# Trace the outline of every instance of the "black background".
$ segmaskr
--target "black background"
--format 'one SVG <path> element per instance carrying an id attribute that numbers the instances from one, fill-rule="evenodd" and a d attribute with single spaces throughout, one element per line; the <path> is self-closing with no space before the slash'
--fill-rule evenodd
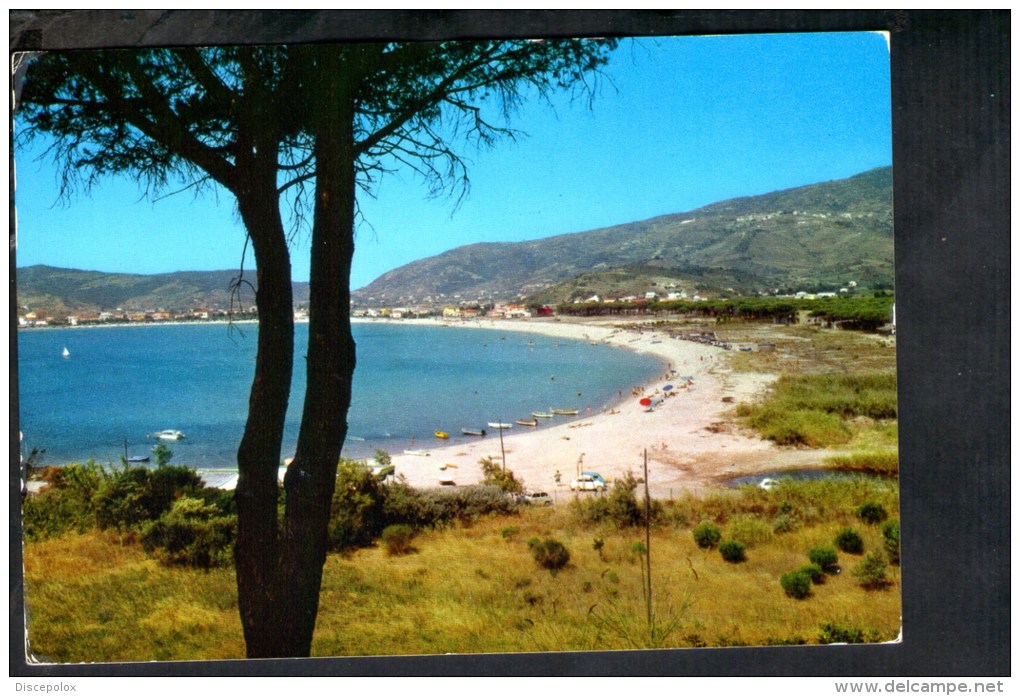
<path id="1" fill-rule="evenodd" d="M 903 636 L 897 644 L 581 653 L 559 653 L 60 666 L 29 665 L 25 658 L 17 467 L 10 467 L 10 676 L 163 675 L 414 675 L 937 676 L 1005 676 L 1010 674 L 1009 219 L 1010 12 L 1006 11 L 299 11 L 66 11 L 10 10 L 10 50 L 366 40 L 633 35 L 883 30 L 890 32 L 892 88 L 902 548 Z M 18 457 L 14 207 L 12 178 L 10 278 L 11 364 L 11 463 Z"/>

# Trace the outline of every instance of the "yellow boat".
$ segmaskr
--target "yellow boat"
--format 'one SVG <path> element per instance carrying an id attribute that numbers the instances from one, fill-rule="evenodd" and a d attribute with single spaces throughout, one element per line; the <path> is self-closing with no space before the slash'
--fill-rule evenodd
<path id="1" fill-rule="evenodd" d="M 435 431 L 435 436 L 440 439 L 449 439 L 450 436 L 448 432 L 442 431 L 437 431 L 439 430 Z"/>

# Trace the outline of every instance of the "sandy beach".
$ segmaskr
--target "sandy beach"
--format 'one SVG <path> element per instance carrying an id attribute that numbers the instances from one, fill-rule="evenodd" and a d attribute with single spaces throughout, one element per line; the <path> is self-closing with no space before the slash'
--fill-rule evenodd
<path id="1" fill-rule="evenodd" d="M 735 476 L 818 465 L 823 453 L 784 450 L 734 427 L 728 415 L 739 401 L 751 399 L 772 381 L 775 375 L 735 373 L 727 368 L 727 350 L 673 336 L 619 319 L 602 322 L 534 319 L 530 320 L 476 320 L 454 323 L 458 327 L 537 333 L 553 337 L 588 340 L 652 354 L 664 361 L 663 375 L 634 394 L 626 393 L 615 408 L 567 423 L 560 419 L 540 419 L 537 427 L 517 425 L 503 431 L 502 448 L 498 431 L 490 428 L 484 438 L 451 433 L 450 442 L 416 443 L 415 454 L 397 453 L 392 458 L 398 472 L 414 487 L 438 487 L 441 477 L 461 486 L 480 482 L 482 474 L 479 460 L 488 457 L 499 463 L 505 451 L 505 464 L 528 489 L 546 491 L 559 501 L 573 496 L 568 485 L 579 471 L 595 471 L 611 481 L 629 471 L 640 475 L 645 450 L 648 454 L 649 486 L 653 497 L 671 497 L 686 491 L 700 492 Z M 642 398 L 651 398 L 656 405 L 649 411 L 639 403 Z"/>

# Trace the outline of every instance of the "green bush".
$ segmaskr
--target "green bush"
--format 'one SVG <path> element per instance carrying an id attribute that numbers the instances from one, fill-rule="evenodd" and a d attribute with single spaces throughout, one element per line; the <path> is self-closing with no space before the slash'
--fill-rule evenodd
<path id="1" fill-rule="evenodd" d="M 201 479 L 194 470 L 179 466 L 160 466 L 154 469 L 126 466 L 103 473 L 102 481 L 92 500 L 98 526 L 102 529 L 114 527 L 120 529 L 135 527 L 146 521 L 155 520 L 168 511 L 177 499 L 183 496 L 190 495 L 204 487 Z"/>
<path id="2" fill-rule="evenodd" d="M 848 528 L 843 528 L 838 531 L 834 540 L 835 546 L 844 552 L 857 555 L 863 553 L 864 549 L 864 545 L 863 538 L 855 530 Z"/>
<path id="3" fill-rule="evenodd" d="M 699 547 L 704 549 L 711 548 L 718 544 L 721 538 L 721 532 L 717 525 L 707 521 L 696 526 L 692 533 L 695 541 Z"/>
<path id="4" fill-rule="evenodd" d="M 883 540 L 883 544 L 890 563 L 898 565 L 900 561 L 900 525 L 898 519 L 892 519 L 883 524 L 881 529 Z"/>
<path id="5" fill-rule="evenodd" d="M 551 538 L 542 540 L 533 537 L 528 544 L 534 559 L 541 567 L 547 569 L 554 575 L 559 570 L 566 566 L 570 559 L 569 550 L 560 542 Z"/>
<path id="6" fill-rule="evenodd" d="M 471 520 L 487 515 L 511 515 L 517 510 L 513 499 L 498 487 L 485 485 L 438 489 L 419 490 L 399 483 L 386 487 L 383 506 L 383 516 L 388 524 L 406 523 L 417 529 L 440 527 L 458 520 L 464 521 Z"/>
<path id="7" fill-rule="evenodd" d="M 890 583 L 885 576 L 887 565 L 884 555 L 878 552 L 871 552 L 859 563 L 852 569 L 851 573 L 865 589 L 873 590 L 882 589 Z"/>
<path id="8" fill-rule="evenodd" d="M 780 578 L 780 584 L 787 596 L 797 599 L 803 599 L 810 595 L 812 582 L 809 574 L 800 570 L 784 573 Z"/>
<path id="9" fill-rule="evenodd" d="M 483 472 L 483 484 L 489 486 L 495 486 L 507 493 L 515 494 L 523 492 L 524 489 L 523 482 L 517 480 L 513 472 L 504 466 L 496 463 L 490 456 L 479 461 Z"/>
<path id="10" fill-rule="evenodd" d="M 90 460 L 85 465 L 73 464 L 62 467 L 50 467 L 45 473 L 50 486 L 40 494 L 32 496 L 25 501 L 24 530 L 27 539 L 37 539 L 61 534 L 69 530 L 84 531 L 91 527 L 124 529 L 137 528 L 157 519 L 170 510 L 175 501 L 185 496 L 200 499 L 214 505 L 221 514 L 231 514 L 233 510 L 232 495 L 224 491 L 206 488 L 194 470 L 177 466 L 165 466 L 154 469 L 126 466 L 108 471 Z"/>
<path id="11" fill-rule="evenodd" d="M 236 534 L 236 518 L 221 516 L 218 508 L 195 498 L 182 497 L 160 518 L 145 525 L 140 539 L 144 549 L 166 565 L 182 565 L 201 568 L 229 566 L 232 561 L 232 551 Z"/>
<path id="12" fill-rule="evenodd" d="M 70 490 L 61 488 L 52 488 L 38 494 L 28 496 L 24 501 L 22 507 L 22 525 L 24 538 L 29 541 L 37 541 L 58 536 L 71 531 L 82 533 L 95 524 L 94 512 L 91 506 Z"/>
<path id="13" fill-rule="evenodd" d="M 877 524 L 886 520 L 889 515 L 882 505 L 874 501 L 867 501 L 857 509 L 857 516 L 863 521 L 869 524 Z"/>
<path id="14" fill-rule="evenodd" d="M 639 526 L 644 523 L 645 515 L 644 500 L 639 501 L 636 493 L 639 481 L 628 471 L 624 476 L 616 478 L 608 494 L 582 499 L 575 499 L 573 504 L 581 519 L 594 524 L 611 523 L 621 528 Z M 662 504 L 652 499 L 649 509 L 650 516 L 653 522 L 662 516 Z"/>
<path id="15" fill-rule="evenodd" d="M 342 552 L 350 549 L 369 546 L 385 527 L 383 487 L 372 475 L 370 470 L 352 461 L 341 461 L 338 468 L 328 527 L 329 550 Z"/>
<path id="16" fill-rule="evenodd" d="M 388 525 L 382 532 L 381 538 L 389 555 L 402 555 L 412 552 L 411 542 L 415 534 L 414 529 L 408 525 L 404 524 Z"/>
<path id="17" fill-rule="evenodd" d="M 746 560 L 745 546 L 739 541 L 730 539 L 719 544 L 719 552 L 725 561 L 733 563 L 739 563 Z"/>
<path id="18" fill-rule="evenodd" d="M 838 557 L 835 548 L 831 547 L 817 547 L 809 550 L 808 555 L 810 562 L 819 566 L 827 573 L 833 573 L 838 571 Z"/>
<path id="19" fill-rule="evenodd" d="M 801 567 L 799 571 L 808 575 L 813 584 L 820 584 L 824 583 L 824 572 L 821 566 L 815 563 L 810 563 Z"/>

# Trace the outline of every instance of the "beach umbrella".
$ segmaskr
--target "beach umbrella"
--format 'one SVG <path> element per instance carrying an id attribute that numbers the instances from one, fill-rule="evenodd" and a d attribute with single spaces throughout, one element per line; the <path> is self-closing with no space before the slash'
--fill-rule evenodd
<path id="1" fill-rule="evenodd" d="M 652 401 L 651 399 L 646 397 L 647 398 L 643 398 L 639 401 L 639 405 L 647 407 L 652 405 Z"/>
<path id="2" fill-rule="evenodd" d="M 663 392 L 667 392 L 672 390 L 675 387 L 671 384 L 667 385 L 665 385 L 662 389 Z"/>

